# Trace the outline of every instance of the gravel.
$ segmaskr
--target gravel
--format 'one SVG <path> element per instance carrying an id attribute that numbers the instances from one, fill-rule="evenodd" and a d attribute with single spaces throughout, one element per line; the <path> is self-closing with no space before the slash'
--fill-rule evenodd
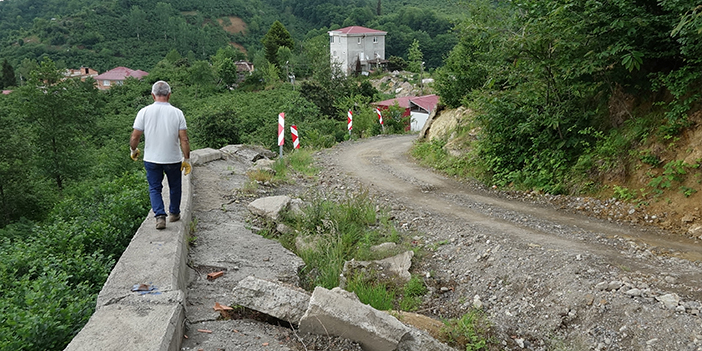
<path id="1" fill-rule="evenodd" d="M 421 181 L 422 177 L 396 170 L 396 162 L 376 155 L 350 155 L 352 149 L 384 150 L 386 138 L 379 137 L 362 143 L 348 142 L 315 154 L 321 173 L 313 184 L 300 178 L 301 194 L 313 186 L 325 197 L 339 199 L 366 189 L 380 208 L 387 209 L 406 238 L 417 241 L 428 253 L 413 266 L 413 273 L 423 276 L 430 289 L 420 312 L 438 318 L 456 318 L 476 307 L 481 307 L 494 327 L 494 349 L 527 350 L 702 350 L 702 321 L 700 314 L 702 291 L 702 266 L 699 260 L 684 259 L 699 254 L 699 243 L 684 241 L 677 234 L 641 227 L 646 223 L 653 225 L 662 219 L 614 199 L 602 200 L 579 197 L 555 196 L 533 192 L 503 192 L 468 181 L 445 180 L 454 185 L 448 190 L 444 184 Z M 415 186 L 419 192 L 438 198 L 447 205 L 443 210 L 428 206 L 399 186 L 395 189 L 381 186 L 382 178 L 392 177 Z M 504 223 L 523 232 L 500 232 L 500 226 L 490 226 L 489 221 Z M 343 165 L 350 156 L 356 156 L 357 172 Z M 464 211 L 488 220 L 467 220 L 459 216 Z M 375 180 L 359 179 L 369 173 L 375 173 Z"/>

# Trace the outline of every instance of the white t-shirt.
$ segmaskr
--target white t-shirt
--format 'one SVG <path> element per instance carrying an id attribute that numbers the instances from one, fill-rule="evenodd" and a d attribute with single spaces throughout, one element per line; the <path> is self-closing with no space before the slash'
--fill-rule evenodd
<path id="1" fill-rule="evenodd" d="M 133 128 L 144 132 L 145 143 L 143 161 L 161 164 L 168 164 L 177 163 L 182 161 L 182 152 L 180 147 L 179 130 L 187 130 L 186 122 L 182 111 L 167 102 L 154 102 L 154 103 L 141 109 L 138 113 L 134 122 Z"/>

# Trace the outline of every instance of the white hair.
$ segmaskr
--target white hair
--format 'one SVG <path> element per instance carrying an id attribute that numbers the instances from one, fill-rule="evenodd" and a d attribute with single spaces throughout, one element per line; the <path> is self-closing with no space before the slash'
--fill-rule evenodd
<path id="1" fill-rule="evenodd" d="M 155 96 L 166 96 L 171 93 L 171 89 L 168 83 L 162 80 L 155 82 L 152 87 L 152 94 Z"/>

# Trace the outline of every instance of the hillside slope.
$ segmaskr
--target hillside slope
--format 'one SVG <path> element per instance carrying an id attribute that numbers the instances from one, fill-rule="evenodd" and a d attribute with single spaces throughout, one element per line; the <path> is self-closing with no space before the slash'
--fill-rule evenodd
<path id="1" fill-rule="evenodd" d="M 625 151 L 608 171 L 593 169 L 584 182 L 576 186 L 572 196 L 553 196 L 532 190 L 518 191 L 509 188 L 503 189 L 509 196 L 554 203 L 564 208 L 617 222 L 656 226 L 689 237 L 702 239 L 702 214 L 700 210 L 702 198 L 702 171 L 699 166 L 702 159 L 702 111 L 690 116 L 691 126 L 683 131 L 677 139 L 664 143 L 653 137 L 647 142 Z M 425 140 L 438 141 L 443 144 L 444 151 L 451 157 L 458 159 L 471 157 L 471 144 L 479 137 L 480 129 L 471 128 L 472 112 L 464 108 L 441 110 L 430 123 Z"/>

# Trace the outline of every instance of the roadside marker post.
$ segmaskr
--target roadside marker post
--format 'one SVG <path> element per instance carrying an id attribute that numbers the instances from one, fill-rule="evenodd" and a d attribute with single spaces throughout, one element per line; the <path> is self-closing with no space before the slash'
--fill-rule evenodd
<path id="1" fill-rule="evenodd" d="M 384 123 L 383 122 L 383 118 L 381 113 L 378 107 L 377 109 L 376 107 L 375 111 L 378 116 L 379 120 L 379 122 L 382 128 L 382 132 L 385 133 Z"/>
<path id="2" fill-rule="evenodd" d="M 353 115 L 351 110 L 349 110 L 348 113 L 348 129 L 349 137 L 351 137 L 351 134 L 353 126 Z"/>
<path id="3" fill-rule="evenodd" d="M 300 144 L 299 139 L 297 127 L 296 125 L 292 125 L 291 127 L 291 131 L 293 146 L 294 149 L 298 149 L 300 148 Z"/>
<path id="4" fill-rule="evenodd" d="M 280 153 L 279 152 L 279 156 L 282 160 L 283 155 L 284 135 L 283 130 L 284 132 L 284 122 L 285 116 L 284 112 L 281 112 L 278 116 L 278 142 Z"/>

